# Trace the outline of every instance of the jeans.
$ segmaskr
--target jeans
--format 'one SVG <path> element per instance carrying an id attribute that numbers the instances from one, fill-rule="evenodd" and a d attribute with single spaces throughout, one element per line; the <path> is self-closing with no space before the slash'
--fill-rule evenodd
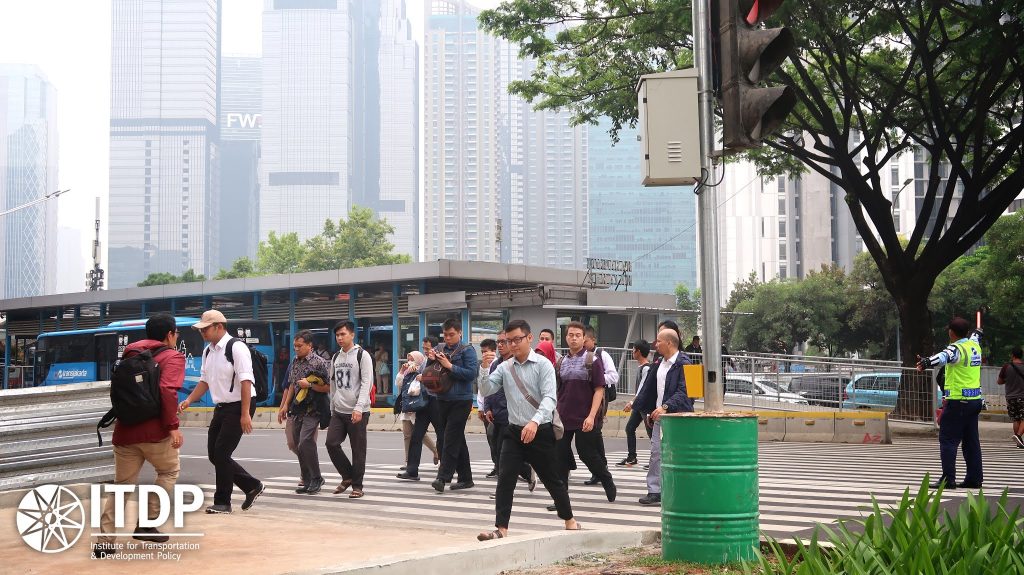
<path id="1" fill-rule="evenodd" d="M 627 439 L 628 459 L 633 460 L 637 459 L 637 447 L 636 431 L 644 419 L 643 415 L 635 409 L 631 411 L 625 428 Z M 648 435 L 650 436 L 651 430 L 647 428 Z"/>
<path id="2" fill-rule="evenodd" d="M 942 478 L 949 484 L 955 484 L 957 451 L 962 441 L 962 450 L 966 464 L 966 474 L 962 482 L 973 485 L 981 485 L 983 481 L 982 457 L 978 427 L 978 420 L 982 405 L 982 400 L 947 400 L 939 424 L 940 457 L 942 468 Z"/>
<path id="3" fill-rule="evenodd" d="M 363 413 L 361 420 L 357 423 L 352 423 L 352 414 L 344 414 L 334 412 L 331 417 L 327 432 L 326 448 L 334 466 L 344 481 L 351 481 L 353 489 L 362 490 L 365 471 L 367 440 L 367 427 L 369 419 L 369 412 Z M 345 454 L 341 444 L 349 438 L 352 454 L 351 462 Z"/>
<path id="4" fill-rule="evenodd" d="M 434 451 L 440 455 L 442 436 L 435 422 L 438 399 L 427 394 L 428 402 L 427 407 L 416 413 L 416 417 L 410 439 L 406 463 L 406 474 L 417 478 L 422 449 L 428 426 L 433 425 L 437 439 Z"/>
<path id="5" fill-rule="evenodd" d="M 252 476 L 231 457 L 237 447 L 243 434 L 240 421 L 241 413 L 241 402 L 216 405 L 208 432 L 208 458 L 215 467 L 216 485 L 214 496 L 214 505 L 230 505 L 233 484 L 246 493 L 255 490 L 260 486 L 260 481 Z M 250 416 L 254 415 L 256 408 L 256 401 L 250 401 Z"/>
<path id="6" fill-rule="evenodd" d="M 535 438 L 528 444 L 521 443 L 521 427 L 513 425 L 503 428 L 500 438 L 501 442 L 501 450 L 498 465 L 498 479 L 495 508 L 495 527 L 506 528 L 509 524 L 517 476 L 525 465 L 531 465 L 554 501 L 559 517 L 564 520 L 573 519 L 573 514 L 566 484 L 559 476 L 555 440 L 551 424 L 539 425 Z"/>
<path id="7" fill-rule="evenodd" d="M 470 460 L 465 435 L 465 430 L 468 418 L 472 409 L 472 400 L 460 400 L 452 401 L 436 399 L 435 417 L 433 422 L 437 435 L 437 447 L 441 457 L 437 478 L 447 484 L 457 475 L 459 482 L 469 483 L 473 482 Z"/>
<path id="8" fill-rule="evenodd" d="M 656 422 L 651 433 L 650 462 L 648 472 L 646 479 L 648 492 L 652 494 L 656 493 L 660 494 L 662 489 L 661 482 L 661 458 L 660 445 L 661 429 L 660 422 Z"/>

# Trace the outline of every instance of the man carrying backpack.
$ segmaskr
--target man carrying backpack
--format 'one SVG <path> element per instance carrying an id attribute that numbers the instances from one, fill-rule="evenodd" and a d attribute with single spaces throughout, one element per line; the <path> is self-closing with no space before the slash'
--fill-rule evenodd
<path id="1" fill-rule="evenodd" d="M 242 340 L 233 339 L 226 330 L 227 320 L 219 310 L 209 310 L 202 314 L 201 321 L 193 325 L 209 345 L 204 350 L 199 383 L 189 396 L 179 404 L 179 410 L 185 410 L 208 390 L 216 407 L 208 431 L 208 457 L 215 467 L 216 485 L 214 504 L 206 508 L 207 513 L 231 513 L 231 495 L 235 484 L 246 494 L 241 510 L 248 510 L 265 489 L 264 484 L 251 475 L 231 458 L 243 434 L 251 433 L 257 393 L 252 356 L 249 348 Z M 226 346 L 231 342 L 230 357 Z"/>
<path id="2" fill-rule="evenodd" d="M 116 484 L 135 484 L 144 463 L 149 462 L 156 471 L 155 483 L 169 493 L 173 490 L 180 468 L 178 450 L 183 442 L 176 410 L 177 393 L 184 381 L 185 357 L 177 351 L 178 335 L 175 318 L 167 314 L 156 314 L 146 322 L 146 338 L 131 344 L 125 349 L 122 360 L 137 356 L 153 368 L 147 375 L 159 379 L 159 397 L 149 398 L 159 405 L 152 406 L 157 416 L 132 424 L 121 421 L 133 419 L 130 414 L 121 414 L 115 424 L 112 441 L 114 454 Z M 115 533 L 114 496 L 110 492 L 104 500 L 100 529 L 102 533 Z M 153 527 L 144 528 L 136 526 L 133 539 L 162 543 L 170 539 Z M 92 554 L 98 559 L 117 550 L 112 546 L 116 537 L 104 535 L 98 538 Z M 150 497 L 148 503 L 148 517 L 153 518 L 159 516 L 159 499 Z M 117 398 L 118 369 L 112 381 L 112 402 L 118 415 L 117 406 L 124 404 Z M 135 380 L 133 374 L 128 374 L 130 387 Z"/>
<path id="3" fill-rule="evenodd" d="M 340 349 L 334 356 L 329 366 L 331 417 L 327 430 L 326 447 L 331 460 L 343 480 L 332 493 L 340 494 L 352 487 L 349 498 L 360 498 L 364 496 L 363 485 L 367 447 L 367 427 L 372 406 L 371 389 L 374 384 L 373 355 L 354 342 L 357 331 L 353 321 L 343 320 L 334 325 L 334 333 Z M 350 442 L 352 454 L 351 460 L 345 455 L 342 445 L 347 436 Z"/>

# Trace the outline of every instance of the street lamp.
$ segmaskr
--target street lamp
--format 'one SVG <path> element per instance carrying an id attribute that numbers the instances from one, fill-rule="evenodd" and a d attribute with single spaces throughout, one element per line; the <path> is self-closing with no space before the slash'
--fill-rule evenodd
<path id="1" fill-rule="evenodd" d="M 43 196 L 43 197 L 1 212 L 0 213 L 0 217 L 35 205 L 56 197 L 71 190 L 69 189 L 65 189 L 52 192 Z"/>
<path id="2" fill-rule="evenodd" d="M 912 178 L 906 178 L 902 184 L 901 188 L 894 193 L 891 203 L 891 215 L 895 228 L 896 226 L 896 208 L 898 204 L 898 199 L 901 192 L 910 184 L 915 180 Z M 896 339 L 897 349 L 896 347 L 897 362 L 902 363 L 901 342 L 901 332 L 900 323 L 898 320 L 896 328 Z M 899 234 L 899 229 L 895 229 L 896 233 Z"/>

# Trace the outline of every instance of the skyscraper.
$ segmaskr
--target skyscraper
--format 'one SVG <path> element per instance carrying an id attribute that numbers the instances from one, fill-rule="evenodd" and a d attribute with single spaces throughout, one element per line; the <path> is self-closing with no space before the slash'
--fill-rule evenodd
<path id="1" fill-rule="evenodd" d="M 40 199 L 57 190 L 57 150 L 56 92 L 43 73 L 34 66 L 0 65 L 0 213 Z M 54 292 L 56 280 L 57 200 L 48 200 L 0 217 L 0 299 L 35 296 Z"/>
<path id="2" fill-rule="evenodd" d="M 221 210 L 218 218 L 220 239 L 218 267 L 228 270 L 234 261 L 243 256 L 254 258 L 259 240 L 259 192 L 260 138 L 262 103 L 262 63 L 259 57 L 223 57 L 221 65 L 222 80 L 220 121 L 221 177 L 221 205 L 233 208 Z"/>
<path id="3" fill-rule="evenodd" d="M 263 16 L 263 102 L 260 181 L 260 238 L 265 239 L 271 231 L 279 235 L 296 232 L 303 240 L 320 233 L 325 219 L 337 220 L 348 214 L 353 157 L 352 95 L 352 24 L 349 0 L 265 0 Z"/>
<path id="4" fill-rule="evenodd" d="M 697 238 L 695 197 L 690 186 L 645 187 L 641 185 L 641 152 L 635 129 L 623 128 L 619 134 L 619 142 L 613 146 L 608 131 L 611 122 L 603 121 L 598 125 L 589 127 L 588 153 L 589 169 L 590 257 L 633 261 L 633 290 L 672 294 L 677 284 L 685 284 L 692 291 L 697 285 Z"/>
<path id="5" fill-rule="evenodd" d="M 178 274 L 190 268 L 199 273 L 215 273 L 218 260 L 219 168 L 218 130 L 221 2 L 217 0 L 112 0 L 112 58 L 109 229 L 109 288 L 131 287 L 151 273 L 166 272 Z"/>

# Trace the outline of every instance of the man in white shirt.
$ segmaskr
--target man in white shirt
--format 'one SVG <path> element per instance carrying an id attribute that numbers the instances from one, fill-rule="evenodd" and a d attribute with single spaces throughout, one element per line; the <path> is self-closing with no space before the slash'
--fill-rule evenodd
<path id="1" fill-rule="evenodd" d="M 654 423 L 651 436 L 650 464 L 647 476 L 648 495 L 639 499 L 641 505 L 661 505 L 660 448 L 660 418 L 664 413 L 693 412 L 693 401 L 687 396 L 683 366 L 689 363 L 686 354 L 679 351 L 680 343 L 678 334 L 670 329 L 663 329 L 658 334 L 655 344 L 659 353 L 663 357 L 649 371 L 647 378 L 632 405 L 632 409 L 649 414 Z"/>
<path id="2" fill-rule="evenodd" d="M 254 377 L 251 353 L 245 343 L 236 339 L 231 345 L 231 362 L 227 358 L 226 349 L 232 338 L 226 331 L 226 317 L 216 309 L 202 313 L 201 321 L 193 325 L 208 344 L 204 351 L 199 383 L 189 396 L 179 404 L 179 411 L 183 411 L 209 391 L 216 408 L 208 430 L 208 457 L 215 467 L 216 485 L 214 504 L 206 508 L 207 513 L 231 513 L 231 496 L 235 484 L 246 494 L 241 509 L 248 510 L 265 489 L 264 485 L 233 460 L 232 455 L 242 436 L 252 432 L 252 417 L 256 410 Z"/>

